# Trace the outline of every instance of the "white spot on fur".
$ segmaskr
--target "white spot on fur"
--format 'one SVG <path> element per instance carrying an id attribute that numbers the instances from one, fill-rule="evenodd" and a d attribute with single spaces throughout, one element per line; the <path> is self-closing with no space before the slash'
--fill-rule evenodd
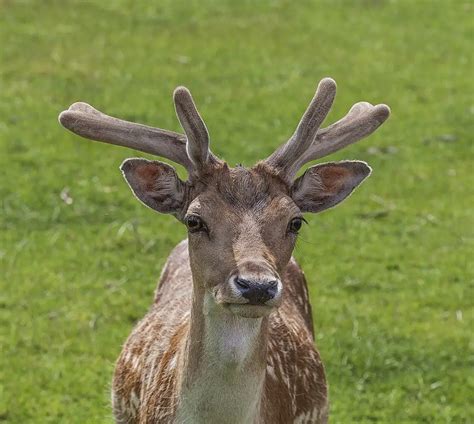
<path id="1" fill-rule="evenodd" d="M 177 360 L 176 356 L 173 356 L 168 365 L 169 370 L 170 369 L 174 369 L 176 366 Z"/>
<path id="2" fill-rule="evenodd" d="M 267 373 L 267 377 L 268 376 L 274 380 L 278 380 L 277 379 L 275 372 L 274 367 L 270 365 L 267 365 L 266 369 Z"/>

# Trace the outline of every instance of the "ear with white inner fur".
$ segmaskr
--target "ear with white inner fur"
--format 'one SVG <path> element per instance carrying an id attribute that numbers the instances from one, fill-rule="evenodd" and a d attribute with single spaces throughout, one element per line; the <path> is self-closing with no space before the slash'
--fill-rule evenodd
<path id="1" fill-rule="evenodd" d="M 291 191 L 291 196 L 293 200 L 302 212 L 319 212 L 332 207 L 338 204 L 350 195 L 356 187 L 362 183 L 371 173 L 371 169 L 366 162 L 359 161 L 341 161 L 321 164 L 311 167 L 300 177 L 294 182 Z"/>
<path id="2" fill-rule="evenodd" d="M 169 213 L 178 216 L 182 210 L 185 204 L 185 183 L 180 180 L 172 166 L 158 161 L 152 161 L 136 158 L 138 159 L 128 159 L 123 162 L 120 168 L 125 178 L 136 197 L 147 206 L 161 213 Z"/>

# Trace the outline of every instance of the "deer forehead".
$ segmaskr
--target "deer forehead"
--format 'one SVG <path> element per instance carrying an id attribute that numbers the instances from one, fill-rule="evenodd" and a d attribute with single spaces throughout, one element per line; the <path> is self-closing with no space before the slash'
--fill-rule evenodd
<path id="1" fill-rule="evenodd" d="M 188 213 L 195 213 L 205 216 L 216 216 L 221 219 L 228 219 L 239 222 L 245 217 L 252 216 L 254 221 L 260 225 L 264 224 L 268 215 L 277 215 L 282 214 L 286 215 L 288 211 L 299 210 L 288 195 L 288 186 L 276 176 L 256 167 L 249 169 L 240 166 L 235 168 L 224 167 L 220 172 L 215 172 L 207 178 L 199 191 L 191 201 L 188 208 Z"/>

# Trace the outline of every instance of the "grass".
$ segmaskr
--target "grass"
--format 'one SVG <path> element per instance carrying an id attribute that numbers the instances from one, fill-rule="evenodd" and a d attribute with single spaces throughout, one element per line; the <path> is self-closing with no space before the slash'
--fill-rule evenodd
<path id="1" fill-rule="evenodd" d="M 329 158 L 354 158 L 369 161 L 375 172 L 349 201 L 333 211 L 310 217 L 295 252 L 310 281 L 317 340 L 328 373 L 333 423 L 385 422 L 474 423 L 473 260 L 472 170 L 473 98 L 473 4 L 468 1 L 402 0 L 312 1 L 160 1 L 0 1 L 0 208 L 0 421 L 11 423 L 110 423 L 109 387 L 114 361 L 133 325 L 147 310 L 161 268 L 170 249 L 185 236 L 185 229 L 171 217 L 157 215 L 134 200 L 117 169 L 123 159 L 139 153 L 81 140 L 60 128 L 56 119 L 59 112 L 73 102 L 82 99 L 115 116 L 178 130 L 170 98 L 175 85 L 189 85 L 210 128 L 214 151 L 232 163 L 250 164 L 265 156 L 290 135 L 321 77 L 329 75 L 338 80 L 339 94 L 329 120 L 339 119 L 355 101 L 386 102 L 394 115 L 373 137 Z"/>

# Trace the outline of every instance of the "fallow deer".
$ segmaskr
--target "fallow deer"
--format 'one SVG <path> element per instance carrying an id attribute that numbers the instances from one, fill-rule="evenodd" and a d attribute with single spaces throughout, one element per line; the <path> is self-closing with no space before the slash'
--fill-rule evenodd
<path id="1" fill-rule="evenodd" d="M 344 118 L 324 129 L 319 129 L 333 102 L 337 86 L 331 78 L 325 78 L 320 83 L 315 95 L 291 138 L 269 157 L 250 168 L 239 166 L 231 168 L 210 151 L 208 131 L 187 89 L 179 86 L 174 93 L 175 109 L 185 135 L 125 121 L 108 116 L 84 103 L 75 103 L 59 117 L 61 124 L 72 132 L 90 139 L 128 147 L 166 158 L 184 166 L 188 172 L 188 181 L 182 181 L 171 166 L 161 162 L 135 158 L 124 160 L 121 170 L 135 196 L 146 205 L 158 212 L 172 214 L 188 228 L 188 238 L 177 246 L 169 256 L 161 276 L 152 307 L 131 333 L 116 364 L 112 393 L 113 412 L 117 423 L 243 423 L 250 424 L 326 423 L 328 418 L 328 399 L 326 378 L 320 356 L 314 345 L 313 321 L 305 277 L 292 254 L 305 212 L 320 212 L 342 202 L 372 171 L 364 161 L 347 161 L 318 164 L 309 168 L 299 178 L 295 178 L 297 171 L 306 163 L 334 152 L 371 134 L 389 117 L 390 109 L 384 104 L 374 106 L 365 102 L 356 103 Z"/>

